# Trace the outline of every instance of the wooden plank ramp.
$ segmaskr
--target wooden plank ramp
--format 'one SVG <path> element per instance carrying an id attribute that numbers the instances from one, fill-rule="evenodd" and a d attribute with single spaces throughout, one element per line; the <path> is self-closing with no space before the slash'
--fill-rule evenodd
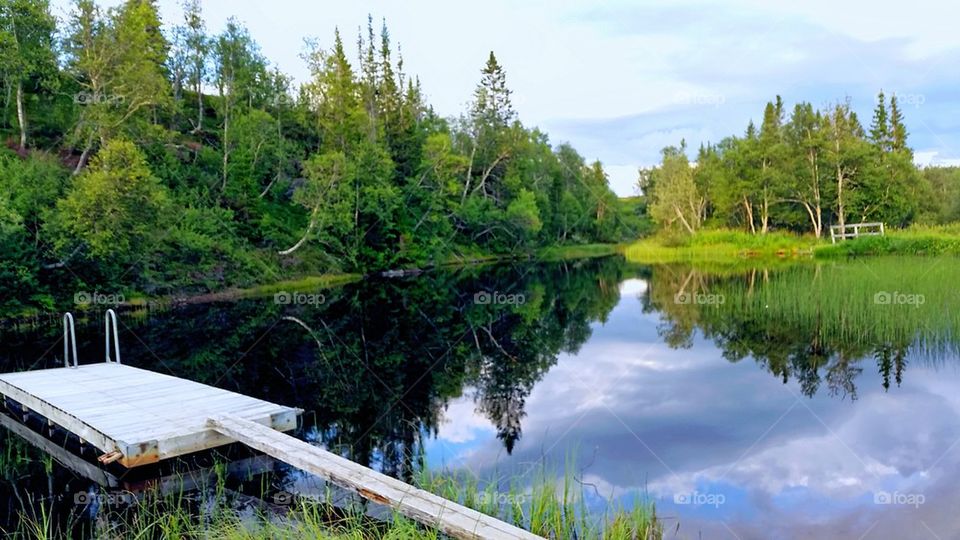
<path id="1" fill-rule="evenodd" d="M 107 461 L 117 461 L 124 466 L 130 468 L 231 443 L 231 439 L 208 429 L 206 418 L 226 413 L 282 431 L 294 430 L 301 410 L 272 403 L 196 382 L 112 362 L 78 366 L 0 374 L 0 398 L 6 397 L 100 449 Z"/>
<path id="2" fill-rule="evenodd" d="M 536 539 L 542 538 L 522 529 L 417 488 L 302 441 L 278 432 L 266 426 L 235 415 L 226 414 L 209 418 L 207 426 L 230 438 L 354 492 L 367 499 L 385 505 L 410 518 L 459 539 L 479 540 Z"/>

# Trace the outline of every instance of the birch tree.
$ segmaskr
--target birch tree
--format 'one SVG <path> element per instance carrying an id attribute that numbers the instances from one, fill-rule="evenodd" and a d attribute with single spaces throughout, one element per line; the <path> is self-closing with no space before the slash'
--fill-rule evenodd
<path id="1" fill-rule="evenodd" d="M 663 150 L 661 163 L 654 173 L 655 177 L 653 193 L 651 195 L 650 214 L 658 222 L 667 227 L 681 226 L 684 231 L 691 234 L 695 233 L 700 227 L 706 202 L 705 198 L 699 191 L 694 180 L 694 172 L 685 153 L 685 143 L 678 147 L 668 147 Z"/>
<path id="2" fill-rule="evenodd" d="M 81 90 L 75 97 L 75 102 L 81 107 L 73 138 L 83 149 L 74 173 L 81 171 L 97 142 L 102 147 L 110 138 L 120 135 L 135 139 L 145 131 L 143 124 L 152 123 L 153 119 L 147 112 L 153 107 L 167 104 L 170 99 L 170 86 L 163 71 L 168 51 L 168 44 L 161 32 L 159 15 L 154 4 L 147 0 L 128 0 L 119 7 L 102 12 L 93 0 L 77 0 L 70 18 L 69 32 L 65 45 L 68 72 L 72 74 Z"/>
<path id="3" fill-rule="evenodd" d="M 54 37 L 56 30 L 56 19 L 51 15 L 48 0 L 1 0 L 0 5 L 0 71 L 8 87 L 14 88 L 16 109 L 16 116 L 19 129 L 19 144 L 21 148 L 26 148 L 28 140 L 28 127 L 26 105 L 26 85 L 33 82 L 35 86 L 50 86 L 56 78 L 57 72 L 56 56 L 54 49 Z"/>

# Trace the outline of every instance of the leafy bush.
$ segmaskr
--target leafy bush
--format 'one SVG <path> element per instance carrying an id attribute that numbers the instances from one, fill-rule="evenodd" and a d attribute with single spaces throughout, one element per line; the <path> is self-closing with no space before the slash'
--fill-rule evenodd
<path id="1" fill-rule="evenodd" d="M 270 273 L 256 259 L 256 251 L 236 235 L 233 212 L 218 208 L 185 208 L 172 226 L 160 235 L 156 249 L 151 255 L 152 264 L 148 265 L 148 269 L 141 277 L 143 291 L 151 294 L 189 291 L 206 292 L 217 290 L 228 286 L 252 284 L 260 278 L 271 278 L 263 274 Z"/>

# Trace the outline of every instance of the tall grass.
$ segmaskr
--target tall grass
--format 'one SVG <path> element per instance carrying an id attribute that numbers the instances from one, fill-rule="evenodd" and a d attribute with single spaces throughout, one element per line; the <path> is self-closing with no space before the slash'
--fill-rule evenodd
<path id="1" fill-rule="evenodd" d="M 476 478 L 466 474 L 456 475 L 422 472 L 417 482 L 427 490 L 486 514 L 494 516 L 546 538 L 564 539 L 641 540 L 658 539 L 662 537 L 662 528 L 656 517 L 654 503 L 641 496 L 636 504 L 629 507 L 615 506 L 609 500 L 605 509 L 599 513 L 588 508 L 584 486 L 576 479 L 571 460 L 559 477 L 554 473 L 555 469 L 544 464 L 539 467 L 528 486 L 520 484 L 514 479 L 500 479 L 481 484 Z"/>
<path id="2" fill-rule="evenodd" d="M 809 235 L 802 236 L 780 232 L 764 234 L 753 234 L 743 231 L 724 229 L 701 230 L 692 235 L 661 231 L 657 236 L 638 241 L 626 247 L 624 253 L 629 261 L 647 264 L 657 264 L 677 262 L 721 262 L 733 264 L 740 260 L 756 258 L 766 259 L 813 255 L 819 258 L 830 258 L 887 255 L 921 255 L 925 256 L 960 255 L 960 223 L 947 225 L 931 226 L 916 225 L 902 230 L 888 230 L 885 236 L 865 236 L 832 244 L 826 239 L 818 239 Z"/>
<path id="3" fill-rule="evenodd" d="M 816 252 L 817 257 L 846 257 L 885 255 L 918 255 L 927 256 L 950 255 L 960 255 L 960 224 L 940 226 L 915 226 L 902 230 L 890 231 L 884 236 L 868 236 L 819 247 Z"/>
<path id="4" fill-rule="evenodd" d="M 852 260 L 822 261 L 792 265 L 772 271 L 757 269 L 730 274 L 705 273 L 697 267 L 682 266 L 662 267 L 659 274 L 658 302 L 665 311 L 686 320 L 690 317 L 684 311 L 696 312 L 701 320 L 713 320 L 727 324 L 740 324 L 755 335 L 778 335 L 785 332 L 851 345 L 873 346 L 891 343 L 917 345 L 929 350 L 960 350 L 960 294 L 955 287 L 960 281 L 960 265 L 951 257 L 909 257 L 897 256 Z M 679 292 L 712 294 L 723 301 L 705 306 L 677 303 L 673 296 Z"/>
<path id="5" fill-rule="evenodd" d="M 676 262 L 703 262 L 736 261 L 740 259 L 790 257 L 809 255 L 818 242 L 815 238 L 799 236 L 787 233 L 775 232 L 762 235 L 727 229 L 701 230 L 693 235 L 662 232 L 657 236 L 639 241 L 626 247 L 624 251 L 627 260 L 638 263 L 653 264 Z"/>
<path id="6" fill-rule="evenodd" d="M 265 504 L 252 510 L 239 508 L 224 487 L 224 480 L 219 475 L 213 486 L 198 492 L 165 495 L 147 491 L 129 507 L 104 508 L 97 518 L 85 524 L 86 529 L 79 536 L 106 540 L 121 539 L 208 539 L 249 540 L 314 538 L 321 539 L 413 539 L 436 540 L 443 537 L 438 531 L 388 511 L 385 519 L 372 519 L 368 507 L 356 501 L 346 506 L 332 506 L 333 495 L 329 492 L 319 500 L 300 498 L 284 510 L 269 509 Z M 653 503 L 644 500 L 628 508 L 612 508 L 601 515 L 591 514 L 587 509 L 582 488 L 570 472 L 558 478 L 544 469 L 526 486 L 514 480 L 505 491 L 500 491 L 501 481 L 482 483 L 463 474 L 420 472 L 416 481 L 419 486 L 438 495 L 524 528 L 548 539 L 645 540 L 662 538 L 662 530 L 656 519 Z M 7 533 L 4 537 L 25 540 L 57 540 L 78 537 L 77 523 L 65 524 L 57 522 L 48 506 L 21 511 L 18 530 Z"/>

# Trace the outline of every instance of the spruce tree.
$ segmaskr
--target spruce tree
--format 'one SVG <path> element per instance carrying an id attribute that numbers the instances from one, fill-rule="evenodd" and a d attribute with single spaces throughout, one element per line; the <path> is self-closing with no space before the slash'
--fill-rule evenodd
<path id="1" fill-rule="evenodd" d="M 499 64 L 492 50 L 482 71 L 481 81 L 475 92 L 474 115 L 487 122 L 504 127 L 508 126 L 515 118 L 516 114 L 513 109 L 510 96 L 512 92 L 506 85 L 506 75 L 503 69 Z"/>
<path id="2" fill-rule="evenodd" d="M 903 116 L 899 106 L 896 94 L 891 96 L 890 105 L 890 121 L 891 149 L 895 152 L 908 152 L 912 153 L 907 144 L 907 139 L 908 133 L 903 123 Z"/>
<path id="3" fill-rule="evenodd" d="M 877 96 L 877 104 L 874 110 L 870 131 L 870 137 L 871 141 L 878 149 L 881 153 L 885 153 L 889 152 L 891 146 L 890 141 L 891 137 L 890 128 L 886 106 L 886 99 L 882 89 Z"/>
<path id="4" fill-rule="evenodd" d="M 781 186 L 784 146 L 782 142 L 782 122 L 783 106 L 781 98 L 777 96 L 775 102 L 768 102 L 765 109 L 759 136 L 760 167 L 759 176 L 759 183 L 755 186 L 759 209 L 760 230 L 761 234 L 766 234 L 769 230 L 772 205 L 776 202 Z"/>

